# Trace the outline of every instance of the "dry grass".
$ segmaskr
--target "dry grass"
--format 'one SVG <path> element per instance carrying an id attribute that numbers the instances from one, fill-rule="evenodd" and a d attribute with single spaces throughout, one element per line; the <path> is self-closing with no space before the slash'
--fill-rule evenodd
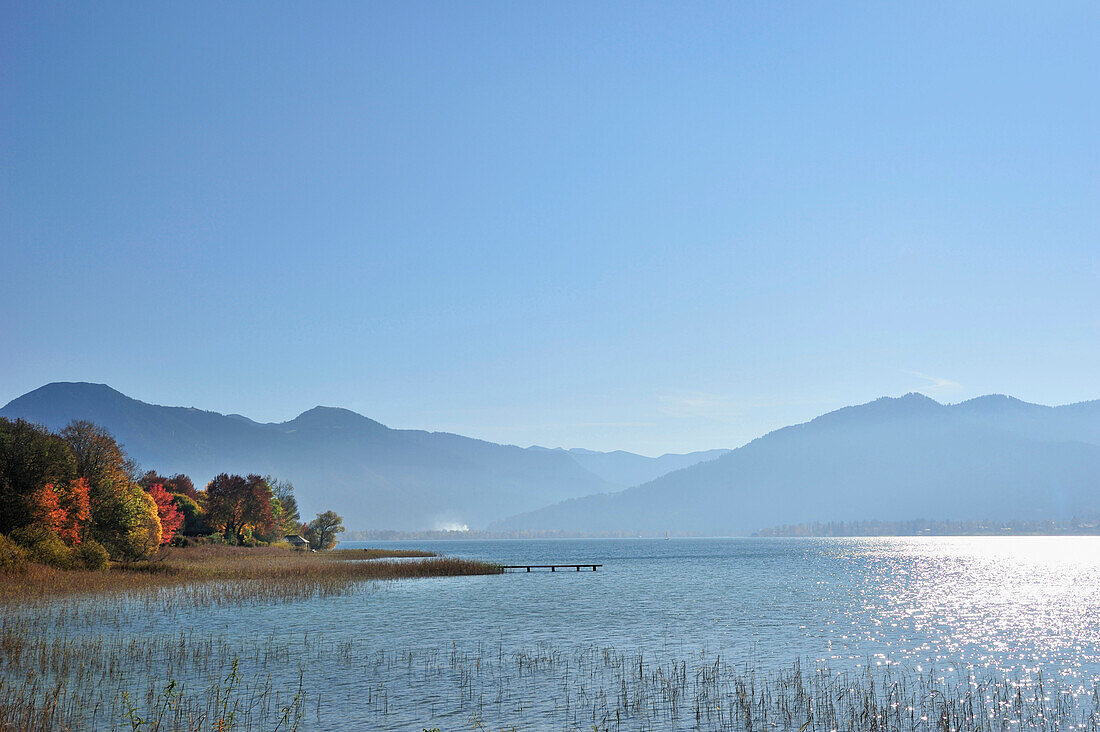
<path id="1" fill-rule="evenodd" d="M 201 604 L 239 601 L 293 599 L 341 594 L 358 582 L 370 580 L 496 574 L 501 572 L 499 565 L 461 559 L 434 557 L 430 552 L 385 550 L 347 550 L 313 553 L 278 547 L 245 548 L 215 545 L 181 548 L 166 548 L 154 560 L 129 564 L 115 564 L 109 571 L 59 570 L 34 563 L 22 572 L 4 574 L 0 583 L 0 607 L 65 596 L 116 593 L 143 593 L 185 587 L 191 601 Z M 391 561 L 400 557 L 427 557 L 416 561 Z M 348 561 L 353 559 L 370 559 L 374 561 Z"/>

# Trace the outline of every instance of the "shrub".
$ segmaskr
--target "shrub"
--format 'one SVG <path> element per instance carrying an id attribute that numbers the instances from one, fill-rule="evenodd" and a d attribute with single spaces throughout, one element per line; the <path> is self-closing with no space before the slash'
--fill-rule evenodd
<path id="1" fill-rule="evenodd" d="M 28 561 L 28 552 L 13 540 L 0 533 L 0 572 L 9 572 L 20 571 L 25 568 Z"/>
<path id="2" fill-rule="evenodd" d="M 32 561 L 58 568 L 67 569 L 72 565 L 72 552 L 63 542 L 57 534 L 38 524 L 34 524 L 17 530 L 12 534 L 12 538 L 28 550 Z"/>
<path id="3" fill-rule="evenodd" d="M 72 550 L 74 564 L 89 570 L 106 570 L 109 566 L 109 555 L 106 549 L 102 545 L 95 541 L 90 539 L 83 542 Z"/>

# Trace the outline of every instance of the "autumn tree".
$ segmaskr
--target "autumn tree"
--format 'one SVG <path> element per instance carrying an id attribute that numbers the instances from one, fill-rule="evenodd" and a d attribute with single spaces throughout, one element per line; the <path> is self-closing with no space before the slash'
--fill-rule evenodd
<path id="1" fill-rule="evenodd" d="M 310 543 L 311 547 L 316 550 L 330 550 L 337 544 L 337 534 L 345 531 L 341 516 L 330 510 L 317 514 L 316 518 L 309 523 L 305 537 Z"/>
<path id="2" fill-rule="evenodd" d="M 53 484 L 46 484 L 34 492 L 30 498 L 30 523 L 35 524 L 52 532 L 57 533 L 67 521 L 67 512 L 60 505 L 58 494 Z"/>
<path id="3" fill-rule="evenodd" d="M 250 475 L 246 478 L 223 473 L 214 478 L 208 485 L 205 492 L 206 519 L 211 526 L 224 534 L 227 540 L 234 539 L 239 543 L 245 540 L 247 533 L 268 534 L 274 529 L 271 501 L 271 491 L 264 479 L 257 475 Z"/>
<path id="4" fill-rule="evenodd" d="M 77 478 L 60 487 L 48 482 L 32 494 L 30 516 L 31 522 L 54 533 L 67 545 L 74 546 L 80 544 L 84 531 L 85 524 L 90 516 L 90 505 L 87 482 L 84 478 Z"/>
<path id="5" fill-rule="evenodd" d="M 61 431 L 60 436 L 67 441 L 75 454 L 77 474 L 88 479 L 93 495 L 102 484 L 116 482 L 121 476 L 133 483 L 134 464 L 108 430 L 88 421 L 77 420 L 71 422 Z"/>
<path id="6" fill-rule="evenodd" d="M 66 441 L 42 427 L 20 419 L 12 420 L 0 418 L 0 533 L 7 534 L 33 522 L 33 495 L 47 484 L 66 485 L 77 476 L 75 455 Z"/>
<path id="7" fill-rule="evenodd" d="M 168 544 L 184 521 L 184 515 L 179 509 L 171 494 L 159 483 L 154 483 L 148 491 L 156 504 L 161 531 L 160 544 Z"/>
<path id="8" fill-rule="evenodd" d="M 133 483 L 132 488 L 110 495 L 109 511 L 100 512 L 108 515 L 110 525 L 116 528 L 112 532 L 99 534 L 99 540 L 107 549 L 111 556 L 126 561 L 134 561 L 147 558 L 155 552 L 161 543 L 161 530 L 156 502 L 151 495 Z"/>
<path id="9" fill-rule="evenodd" d="M 182 494 L 198 504 L 202 499 L 201 492 L 196 489 L 190 477 L 184 474 L 178 473 L 168 478 L 163 484 L 167 491 L 174 494 Z"/>
<path id="10" fill-rule="evenodd" d="M 150 469 L 138 480 L 139 484 L 153 495 L 158 505 L 162 524 L 162 543 L 169 543 L 176 533 L 192 536 L 210 532 L 203 519 L 204 513 L 200 503 L 204 501 L 202 493 L 196 490 L 190 476 L 179 473 L 167 478 Z M 167 508 L 162 499 L 157 497 L 152 489 L 159 484 L 168 495 L 176 510 L 180 515 L 180 523 L 172 530 L 165 524 Z"/>
<path id="11" fill-rule="evenodd" d="M 161 529 L 156 503 L 132 478 L 133 464 L 107 431 L 89 422 L 73 422 L 59 435 L 21 420 L 0 419 L 0 531 L 26 544 L 38 561 L 66 567 L 69 546 L 101 552 L 99 542 L 117 559 L 129 560 L 145 557 L 160 543 Z"/>
<path id="12" fill-rule="evenodd" d="M 133 478 L 134 464 L 107 430 L 88 421 L 73 421 L 60 434 L 70 447 L 75 457 L 77 475 L 87 480 L 91 511 L 90 536 L 107 548 L 112 557 L 129 561 L 146 557 L 160 544 L 161 530 L 156 503 Z"/>
<path id="13" fill-rule="evenodd" d="M 150 491 L 153 485 L 160 484 L 168 493 L 185 495 L 193 501 L 199 502 L 201 494 L 194 487 L 192 480 L 186 474 L 176 474 L 170 477 L 166 477 L 159 474 L 153 469 L 143 474 L 137 481 L 146 491 Z"/>
<path id="14" fill-rule="evenodd" d="M 85 478 L 81 477 L 72 480 L 66 485 L 58 489 L 59 506 L 65 511 L 65 518 L 58 530 L 59 536 L 70 545 L 79 545 L 88 532 L 88 523 L 91 517 L 91 511 L 90 490 L 88 482 Z"/>
<path id="15" fill-rule="evenodd" d="M 152 488 L 152 486 L 159 483 L 163 486 L 167 482 L 167 478 L 159 474 L 154 470 L 149 470 L 143 474 L 136 482 L 144 489 L 148 491 Z"/>

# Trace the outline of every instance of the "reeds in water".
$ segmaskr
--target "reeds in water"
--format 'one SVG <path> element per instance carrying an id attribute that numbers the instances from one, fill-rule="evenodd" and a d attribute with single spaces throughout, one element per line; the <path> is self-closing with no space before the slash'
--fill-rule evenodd
<path id="1" fill-rule="evenodd" d="M 210 730 L 385 729 L 499 730 L 503 729 L 616 731 L 715 730 L 745 732 L 768 730 L 906 732 L 1100 731 L 1099 691 L 1039 673 L 1021 677 L 958 668 L 946 674 L 888 664 L 846 668 L 764 667 L 706 653 L 664 656 L 591 644 L 544 643 L 506 647 L 504 642 L 467 648 L 430 641 L 418 648 L 381 648 L 369 628 L 348 633 L 340 619 L 318 612 L 292 633 L 276 622 L 258 638 L 247 605 L 287 603 L 346 592 L 366 580 L 500 572 L 496 565 L 442 558 L 348 560 L 361 558 L 202 547 L 195 553 L 169 555 L 162 563 L 101 573 L 34 573 L 0 585 L 0 731 L 87 729 L 197 732 Z M 202 623 L 208 612 L 227 604 L 217 627 Z M 38 579 L 48 585 L 20 596 L 18 588 Z M 307 604 L 287 605 L 288 614 L 310 611 Z M 69 591 L 55 586 L 66 577 L 76 577 Z"/>

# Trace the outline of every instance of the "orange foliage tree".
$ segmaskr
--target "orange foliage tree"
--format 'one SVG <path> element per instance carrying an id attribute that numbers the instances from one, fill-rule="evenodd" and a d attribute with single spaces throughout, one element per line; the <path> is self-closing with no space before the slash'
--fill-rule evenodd
<path id="1" fill-rule="evenodd" d="M 80 543 L 85 531 L 86 524 L 91 515 L 90 490 L 88 482 L 85 478 L 78 478 L 69 482 L 65 487 L 58 490 L 59 506 L 66 514 L 62 523 L 56 530 L 63 541 L 74 546 Z"/>
<path id="2" fill-rule="evenodd" d="M 173 497 L 164 487 L 161 483 L 154 483 L 148 490 L 156 505 L 161 528 L 161 544 L 168 544 L 184 521 L 184 516 L 177 506 Z"/>
<path id="3" fill-rule="evenodd" d="M 55 532 L 67 521 L 67 511 L 60 506 L 60 499 L 53 483 L 47 483 L 32 494 L 31 499 L 31 515 L 33 522 Z"/>
<path id="4" fill-rule="evenodd" d="M 33 493 L 31 499 L 31 511 L 33 522 L 39 524 L 55 533 L 66 543 L 74 546 L 80 543 L 85 525 L 90 516 L 89 488 L 86 479 L 78 478 L 61 487 L 48 483 Z"/>

